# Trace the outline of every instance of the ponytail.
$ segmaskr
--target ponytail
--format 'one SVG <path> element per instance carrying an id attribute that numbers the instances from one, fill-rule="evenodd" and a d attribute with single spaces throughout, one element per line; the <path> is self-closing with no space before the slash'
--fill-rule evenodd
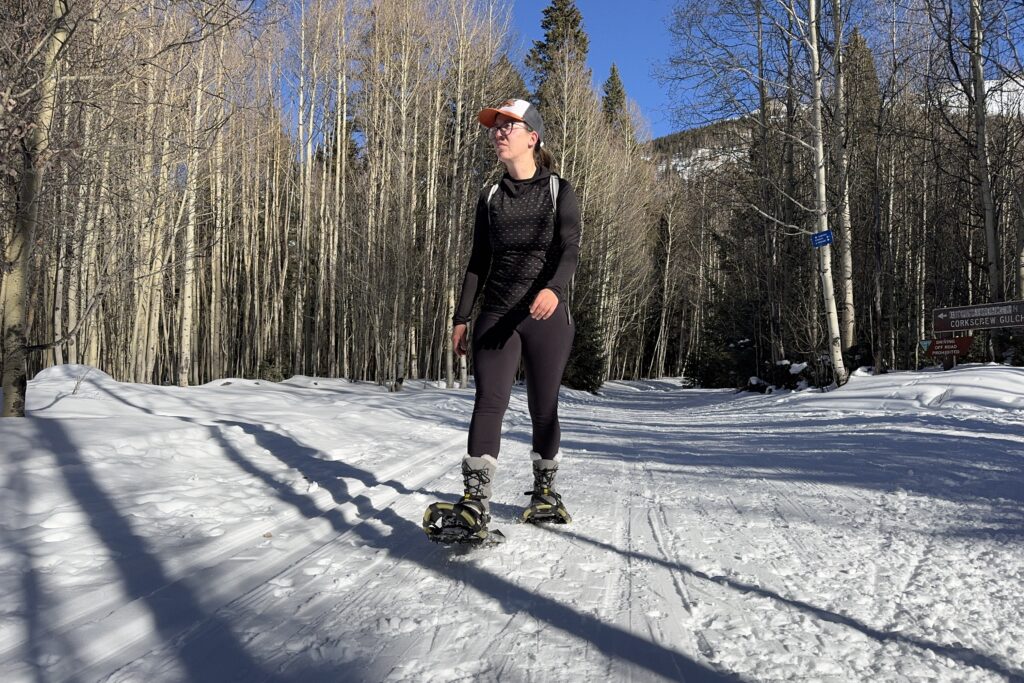
<path id="1" fill-rule="evenodd" d="M 534 147 L 534 158 L 537 166 L 543 168 L 549 172 L 554 173 L 557 171 L 557 166 L 553 155 L 542 145 L 539 144 Z"/>

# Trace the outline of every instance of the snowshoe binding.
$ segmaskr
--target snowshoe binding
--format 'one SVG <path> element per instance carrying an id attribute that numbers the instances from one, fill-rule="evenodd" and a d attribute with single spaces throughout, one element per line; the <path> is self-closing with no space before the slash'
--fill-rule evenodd
<path id="1" fill-rule="evenodd" d="M 544 459 L 534 451 L 533 458 L 534 488 L 524 493 L 531 496 L 531 501 L 521 514 L 521 521 L 529 523 L 550 523 L 565 524 L 571 522 L 571 516 L 562 501 L 560 494 L 553 489 L 554 480 L 558 470 L 558 457 L 551 459 Z"/>
<path id="2" fill-rule="evenodd" d="M 464 544 L 488 544 L 499 543 L 505 539 L 501 531 L 489 530 L 489 501 L 491 494 L 491 482 L 497 463 L 493 456 L 486 455 L 479 457 L 467 457 L 463 459 L 462 470 L 466 492 L 459 501 L 454 503 L 440 502 L 431 504 L 425 511 L 422 526 L 429 539 L 445 545 Z"/>

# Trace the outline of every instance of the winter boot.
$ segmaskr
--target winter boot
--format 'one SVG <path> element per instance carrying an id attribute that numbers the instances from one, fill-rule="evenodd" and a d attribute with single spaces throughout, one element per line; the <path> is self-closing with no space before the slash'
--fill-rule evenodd
<path id="1" fill-rule="evenodd" d="M 446 543 L 477 542 L 487 539 L 489 535 L 487 525 L 490 520 L 490 500 L 492 492 L 491 482 L 497 466 L 497 461 L 493 456 L 485 455 L 478 457 L 466 456 L 462 463 L 462 471 L 464 482 L 464 494 L 458 502 L 454 503 L 437 502 L 429 506 L 424 514 L 423 527 L 429 538 L 437 542 Z"/>
<path id="2" fill-rule="evenodd" d="M 524 493 L 531 496 L 531 501 L 522 514 L 522 522 L 551 522 L 563 524 L 570 522 L 571 517 L 561 500 L 561 496 L 553 488 L 554 482 L 558 469 L 558 454 L 552 459 L 544 459 L 538 453 L 532 452 L 532 461 L 534 481 L 533 489 Z"/>

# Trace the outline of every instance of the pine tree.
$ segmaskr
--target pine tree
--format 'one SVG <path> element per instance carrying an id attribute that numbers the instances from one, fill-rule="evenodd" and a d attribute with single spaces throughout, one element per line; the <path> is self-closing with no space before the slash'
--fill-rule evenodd
<path id="1" fill-rule="evenodd" d="M 882 104 L 880 83 L 872 51 L 860 33 L 854 28 L 843 51 L 843 59 L 846 72 L 846 100 L 849 159 L 850 193 L 851 214 L 855 225 L 867 227 L 873 225 L 878 189 L 875 177 L 875 168 L 878 161 L 880 127 L 882 123 L 879 119 Z M 857 294 L 857 300 L 869 301 L 873 294 L 867 283 L 870 278 L 862 277 L 862 286 L 867 288 Z M 867 248 L 869 242 L 864 231 L 861 238 L 861 248 Z"/>
<path id="2" fill-rule="evenodd" d="M 617 66 L 613 63 L 610 70 L 610 75 L 603 85 L 602 111 L 606 121 L 612 130 L 630 142 L 634 137 L 634 132 L 627 109 L 627 96 Z"/>
<path id="3" fill-rule="evenodd" d="M 591 86 L 591 72 L 585 67 L 589 40 L 583 28 L 583 17 L 573 0 L 554 0 L 544 11 L 541 25 L 544 32 L 543 40 L 535 42 L 526 59 L 526 67 L 532 74 L 536 102 L 545 121 L 546 143 L 559 162 L 559 166 L 575 184 L 579 192 L 583 181 L 573 176 L 577 161 L 583 156 L 579 138 L 571 132 L 590 128 L 596 121 L 590 119 L 596 112 L 596 98 Z M 597 299 L 580 295 L 596 286 L 587 276 L 594 271 L 581 265 L 570 302 L 577 325 L 573 350 L 563 380 L 568 387 L 595 392 L 602 384 L 606 370 L 602 322 L 596 310 L 575 304 Z M 586 216 L 587 205 L 581 205 L 582 213 Z M 591 252 L 587 251 L 581 258 L 586 259 Z"/>
<path id="4" fill-rule="evenodd" d="M 871 49 L 855 27 L 842 51 L 846 72 L 846 103 L 850 154 L 851 212 L 856 224 L 865 227 L 862 245 L 865 263 L 861 300 L 870 302 L 870 313 L 867 317 L 871 323 L 869 333 L 852 351 L 862 358 L 852 358 L 853 362 L 865 362 L 870 358 L 876 373 L 885 372 L 884 352 L 886 319 L 892 314 L 884 307 L 892 279 L 886 272 L 887 249 L 884 243 L 883 206 L 885 191 L 882 177 L 885 152 L 882 136 L 883 123 L 880 117 L 882 105 L 880 81 Z"/>
<path id="5" fill-rule="evenodd" d="M 509 59 L 507 55 L 503 54 L 498 61 L 495 71 L 502 79 L 508 81 L 510 86 L 507 92 L 503 91 L 499 98 L 504 98 L 529 99 L 529 90 L 519 70 Z"/>
<path id="6" fill-rule="evenodd" d="M 876 133 L 877 116 L 881 105 L 880 83 L 872 51 L 855 27 L 844 50 L 844 61 L 846 66 L 847 82 L 846 93 L 849 133 L 852 146 L 870 159 L 874 152 L 873 143 Z"/>
<path id="7" fill-rule="evenodd" d="M 559 66 L 567 63 L 578 64 L 585 63 L 589 48 L 589 39 L 583 28 L 583 19 L 580 11 L 576 6 L 574 0 L 552 0 L 551 5 L 543 11 L 542 28 L 544 32 L 544 40 L 535 41 L 526 58 L 526 66 L 533 74 L 533 81 L 537 102 L 543 110 L 554 98 L 547 93 L 547 86 L 552 73 L 560 70 Z"/>
<path id="8" fill-rule="evenodd" d="M 575 337 L 571 355 L 564 374 L 562 383 L 569 388 L 595 393 L 602 387 L 606 360 L 603 348 L 601 331 L 598 327 L 597 317 L 590 307 L 580 307 L 574 310 L 573 315 L 576 325 Z"/>

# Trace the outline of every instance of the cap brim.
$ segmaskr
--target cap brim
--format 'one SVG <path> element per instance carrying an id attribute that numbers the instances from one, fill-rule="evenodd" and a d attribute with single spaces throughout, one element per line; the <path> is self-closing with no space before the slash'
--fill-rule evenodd
<path id="1" fill-rule="evenodd" d="M 479 112 L 478 117 L 479 122 L 485 127 L 490 128 L 494 126 L 496 118 L 499 114 L 507 117 L 507 118 L 525 123 L 524 119 L 506 110 L 494 108 L 485 108 Z"/>

